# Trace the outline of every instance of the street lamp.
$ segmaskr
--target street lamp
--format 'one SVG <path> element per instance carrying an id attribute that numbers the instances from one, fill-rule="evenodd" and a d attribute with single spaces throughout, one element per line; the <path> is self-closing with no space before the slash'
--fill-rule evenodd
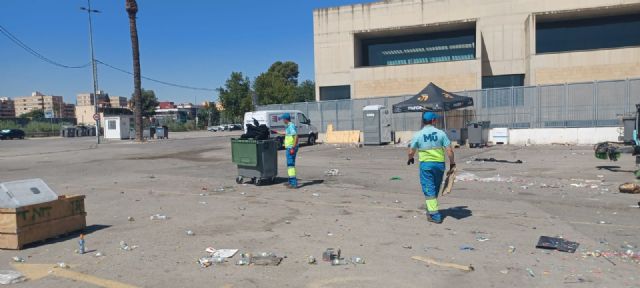
<path id="1" fill-rule="evenodd" d="M 94 102 L 94 118 L 96 121 L 96 129 L 97 143 L 100 144 L 100 120 L 99 115 L 97 93 L 98 89 L 97 74 L 97 69 L 95 60 L 94 53 L 92 26 L 92 22 L 91 13 L 100 13 L 100 11 L 91 9 L 90 0 L 87 0 L 87 7 L 80 7 L 81 10 L 86 11 L 88 15 L 89 27 L 90 48 L 91 52 L 92 74 L 93 78 Z"/>

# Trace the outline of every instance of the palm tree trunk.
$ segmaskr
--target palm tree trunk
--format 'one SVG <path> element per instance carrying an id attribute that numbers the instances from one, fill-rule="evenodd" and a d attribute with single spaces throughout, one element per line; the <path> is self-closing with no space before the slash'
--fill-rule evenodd
<path id="1" fill-rule="evenodd" d="M 136 141 L 141 142 L 143 141 L 142 105 L 141 88 L 141 77 L 140 66 L 139 49 L 137 29 L 136 19 L 136 15 L 138 11 L 138 7 L 135 0 L 126 0 L 125 6 L 129 17 L 130 31 L 133 57 L 134 91 L 134 109 Z"/>

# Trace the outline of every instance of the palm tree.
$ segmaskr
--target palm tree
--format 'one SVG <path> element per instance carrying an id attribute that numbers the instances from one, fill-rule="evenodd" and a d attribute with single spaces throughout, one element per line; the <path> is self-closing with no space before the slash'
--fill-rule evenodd
<path id="1" fill-rule="evenodd" d="M 136 15 L 138 11 L 136 0 L 126 0 L 125 7 L 129 17 L 130 30 L 133 58 L 134 93 L 134 101 L 135 105 L 134 107 L 135 127 L 136 141 L 141 142 L 143 141 L 142 111 L 141 82 L 140 62 L 139 53 L 139 49 L 136 19 Z"/>

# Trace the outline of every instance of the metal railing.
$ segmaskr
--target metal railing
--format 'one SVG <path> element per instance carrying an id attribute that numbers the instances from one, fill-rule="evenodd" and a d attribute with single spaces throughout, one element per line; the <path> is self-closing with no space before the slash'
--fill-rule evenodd
<path id="1" fill-rule="evenodd" d="M 455 111 L 447 112 L 448 128 L 459 128 L 470 122 L 483 121 L 491 121 L 491 127 L 524 128 L 606 127 L 620 126 L 620 116 L 629 115 L 635 112 L 635 104 L 640 102 L 640 79 L 619 80 L 573 83 L 461 91 L 456 93 L 474 98 L 474 107 Z M 391 109 L 392 105 L 408 99 L 412 95 L 402 96 L 296 103 L 258 106 L 257 110 L 300 110 L 309 117 L 313 125 L 325 133 L 328 124 L 333 124 L 335 130 L 362 130 L 363 113 L 362 108 L 368 105 L 383 105 Z M 394 131 L 415 131 L 420 129 L 420 113 L 393 113 L 392 117 Z"/>

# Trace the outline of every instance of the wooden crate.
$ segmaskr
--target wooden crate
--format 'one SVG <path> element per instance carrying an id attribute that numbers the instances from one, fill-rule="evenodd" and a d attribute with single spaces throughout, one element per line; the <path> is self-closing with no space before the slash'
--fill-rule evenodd
<path id="1" fill-rule="evenodd" d="M 84 206 L 85 195 L 76 195 L 74 196 L 60 196 L 57 200 L 43 203 L 30 205 L 18 208 L 0 208 L 0 249 L 20 249 L 27 244 L 48 239 L 86 228 L 86 214 Z"/>

